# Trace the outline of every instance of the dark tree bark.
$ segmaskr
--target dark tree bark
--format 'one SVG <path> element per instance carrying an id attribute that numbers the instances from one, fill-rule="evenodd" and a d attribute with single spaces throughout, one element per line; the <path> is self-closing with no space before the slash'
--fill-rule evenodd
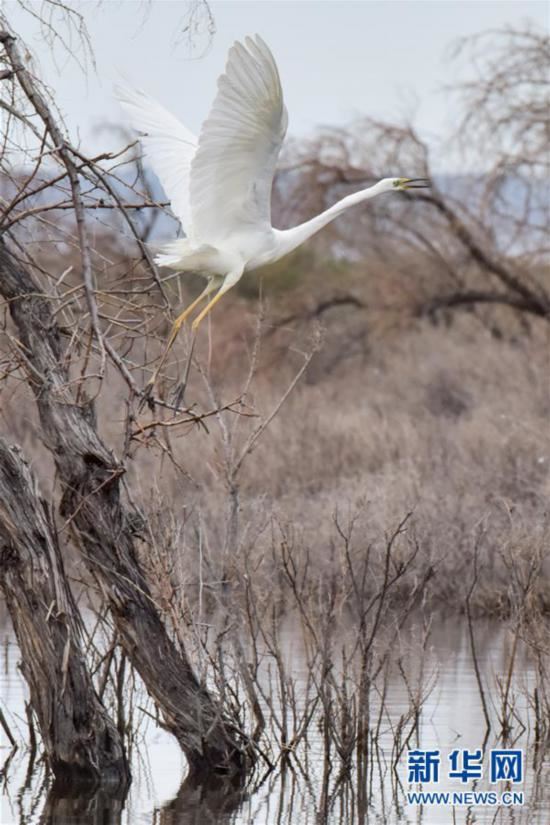
<path id="1" fill-rule="evenodd" d="M 123 649 L 158 705 L 166 728 L 176 737 L 187 757 L 191 771 L 243 772 L 247 763 L 248 743 L 243 734 L 224 717 L 220 705 L 198 681 L 184 652 L 173 643 L 158 613 L 136 554 L 134 537 L 143 521 L 141 515 L 122 502 L 120 481 L 125 469 L 101 440 L 94 425 L 93 410 L 75 403 L 64 366 L 60 334 L 46 299 L 26 268 L 17 261 L 0 238 L 0 291 L 9 302 L 11 316 L 16 325 L 25 361 L 29 365 L 28 380 L 35 396 L 46 444 L 52 452 L 63 489 L 60 511 L 76 531 L 87 567 L 101 585 L 109 604 Z"/>
<path id="2" fill-rule="evenodd" d="M 58 786 L 126 788 L 129 782 L 129 773 L 121 737 L 95 692 L 82 649 L 80 617 L 66 581 L 61 554 L 44 504 L 38 497 L 32 475 L 17 448 L 11 448 L 0 438 L 0 584 L 10 613 L 22 656 L 22 671 L 29 687 L 32 706 L 36 713 L 47 756 Z"/>

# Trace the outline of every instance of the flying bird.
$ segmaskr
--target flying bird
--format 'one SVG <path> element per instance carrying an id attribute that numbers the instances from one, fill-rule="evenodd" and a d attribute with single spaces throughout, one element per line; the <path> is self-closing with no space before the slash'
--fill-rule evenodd
<path id="1" fill-rule="evenodd" d="M 206 278 L 205 290 L 175 319 L 165 350 L 149 384 L 153 385 L 183 323 L 206 297 L 216 293 L 192 321 L 193 333 L 223 295 L 236 284 L 245 272 L 276 261 L 291 252 L 349 208 L 385 192 L 425 187 L 429 184 L 425 178 L 391 177 L 345 197 L 319 215 L 291 229 L 279 230 L 271 225 L 271 191 L 277 161 L 287 129 L 288 119 L 278 69 L 272 53 L 260 35 L 235 42 L 229 51 L 225 71 L 219 78 L 217 92 L 210 112 L 203 124 L 198 139 L 172 114 L 142 91 L 120 86 L 115 89 L 118 99 L 133 128 L 140 133 L 143 149 L 171 204 L 172 211 L 181 223 L 185 236 L 164 245 L 155 257 L 156 264 L 180 272 L 198 272 Z"/>

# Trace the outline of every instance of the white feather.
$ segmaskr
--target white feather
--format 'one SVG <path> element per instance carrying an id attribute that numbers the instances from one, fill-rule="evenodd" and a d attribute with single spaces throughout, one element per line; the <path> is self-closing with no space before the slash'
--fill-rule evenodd
<path id="1" fill-rule="evenodd" d="M 230 49 L 225 71 L 218 81 L 218 91 L 209 115 L 201 129 L 198 149 L 192 161 L 190 185 L 192 217 L 194 230 L 201 241 L 213 244 L 245 229 L 271 227 L 271 188 L 277 160 L 286 131 L 288 120 L 278 71 L 274 60 L 266 44 L 257 35 L 255 39 L 247 37 L 244 45 L 238 42 Z"/>
<path id="2" fill-rule="evenodd" d="M 185 232 L 188 236 L 192 233 L 189 194 L 189 179 L 192 160 L 197 148 L 197 138 L 175 116 L 141 90 L 119 85 L 114 89 L 118 99 L 133 128 L 140 133 L 140 138 L 145 154 L 158 178 L 171 204 L 172 211 L 180 221 Z"/>
<path id="3" fill-rule="evenodd" d="M 201 300 L 216 287 L 218 293 L 193 321 L 194 330 L 223 294 L 237 282 L 245 271 L 276 260 L 287 254 L 348 209 L 384 192 L 427 186 L 425 179 L 386 178 L 371 187 L 347 196 L 319 215 L 291 229 L 282 231 L 272 228 L 270 206 L 273 177 L 288 121 L 278 70 L 270 50 L 261 38 L 257 35 L 235 43 L 229 52 L 225 72 L 218 80 L 218 90 L 209 115 L 202 127 L 198 141 L 173 115 L 141 91 L 119 88 L 118 97 L 132 124 L 142 135 L 144 149 L 187 235 L 164 246 L 156 259 L 159 264 L 180 271 L 197 270 L 208 278 L 208 287 L 176 321 L 170 341 L 155 375 L 161 366 L 182 322 Z"/>

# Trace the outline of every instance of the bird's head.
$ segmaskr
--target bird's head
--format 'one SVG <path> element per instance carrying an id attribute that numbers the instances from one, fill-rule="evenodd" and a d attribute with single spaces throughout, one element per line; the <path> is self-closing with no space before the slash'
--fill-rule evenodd
<path id="1" fill-rule="evenodd" d="M 430 185 L 429 179 L 425 178 L 410 178 L 401 177 L 397 178 L 387 178 L 382 180 L 381 183 L 385 184 L 385 188 L 389 191 L 405 191 L 412 189 L 428 188 Z"/>

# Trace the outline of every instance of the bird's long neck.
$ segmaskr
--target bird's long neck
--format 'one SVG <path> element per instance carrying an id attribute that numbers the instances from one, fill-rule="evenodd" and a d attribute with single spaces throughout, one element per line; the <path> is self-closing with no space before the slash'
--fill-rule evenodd
<path id="1" fill-rule="evenodd" d="M 349 208 L 373 197 L 385 190 L 378 183 L 370 187 L 348 195 L 329 208 L 313 218 L 287 230 L 275 230 L 280 250 L 279 258 L 295 249 L 309 238 L 315 234 Z"/>

